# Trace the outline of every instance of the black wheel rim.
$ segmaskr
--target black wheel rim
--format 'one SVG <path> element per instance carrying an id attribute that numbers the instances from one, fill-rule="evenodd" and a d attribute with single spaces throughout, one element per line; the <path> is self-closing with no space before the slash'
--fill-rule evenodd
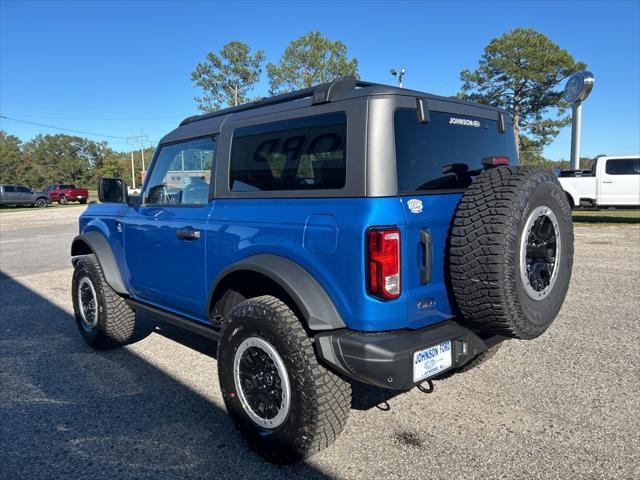
<path id="1" fill-rule="evenodd" d="M 250 419 L 260 426 L 266 428 L 275 428 L 282 424 L 286 418 L 290 405 L 290 389 L 288 377 L 283 361 L 270 343 L 260 337 L 250 337 L 242 342 L 236 352 L 234 360 L 234 379 L 240 402 Z"/>
<path id="2" fill-rule="evenodd" d="M 273 419 L 277 414 L 282 403 L 282 382 L 274 363 L 265 352 L 256 347 L 251 347 L 244 352 L 240 361 L 240 377 L 245 397 L 252 409 L 263 418 L 268 419 Z"/>
<path id="3" fill-rule="evenodd" d="M 78 289 L 77 293 L 78 297 L 78 304 L 83 328 L 88 331 L 93 329 L 97 325 L 98 317 L 98 313 L 97 298 L 95 290 L 91 281 L 88 277 L 83 277 L 78 284 Z"/>
<path id="4" fill-rule="evenodd" d="M 551 209 L 545 206 L 540 206 L 533 210 L 527 220 L 522 236 L 520 269 L 523 282 L 527 294 L 535 300 L 539 300 L 547 296 L 553 287 L 558 271 L 560 240 L 559 228 L 557 218 Z"/>

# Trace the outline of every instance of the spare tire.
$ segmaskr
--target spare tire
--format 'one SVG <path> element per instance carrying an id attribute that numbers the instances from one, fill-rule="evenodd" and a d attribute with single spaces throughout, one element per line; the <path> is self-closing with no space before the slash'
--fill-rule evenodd
<path id="1" fill-rule="evenodd" d="M 490 168 L 478 175 L 462 197 L 455 214 L 451 231 L 449 254 L 451 281 L 455 300 L 466 322 L 478 332 L 524 339 L 536 338 L 548 328 L 561 308 L 569 285 L 573 260 L 573 233 L 570 204 L 553 172 L 530 166 Z"/>

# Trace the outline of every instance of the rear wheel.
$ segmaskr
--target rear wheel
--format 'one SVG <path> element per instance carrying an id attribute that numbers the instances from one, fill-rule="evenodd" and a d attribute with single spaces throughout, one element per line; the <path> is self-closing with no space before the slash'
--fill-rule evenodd
<path id="1" fill-rule="evenodd" d="M 61 205 L 66 205 L 68 202 L 67 198 L 64 196 L 60 196 L 58 202 Z"/>
<path id="2" fill-rule="evenodd" d="M 345 426 L 351 403 L 351 384 L 318 363 L 311 340 L 307 335 L 299 320 L 287 305 L 271 295 L 246 300 L 234 308 L 224 325 L 218 348 L 218 368 L 220 384 L 227 410 L 236 427 L 251 447 L 268 460 L 275 463 L 293 463 L 325 448 L 333 442 Z"/>
<path id="3" fill-rule="evenodd" d="M 91 346 L 98 349 L 112 348 L 130 343 L 134 338 L 136 319 L 135 311 L 127 304 L 124 298 L 119 295 L 109 286 L 104 277 L 100 264 L 94 255 L 85 255 L 78 259 L 76 263 L 72 281 L 72 292 L 74 313 L 78 327 L 85 341 Z"/>
<path id="4" fill-rule="evenodd" d="M 481 332 L 525 339 L 534 338 L 542 334 L 551 324 L 561 307 L 567 292 L 571 275 L 573 255 L 573 235 L 570 206 L 565 194 L 554 175 L 550 171 L 528 166 L 493 168 L 480 174 L 465 193 L 456 212 L 451 233 L 450 263 L 452 285 L 456 301 L 466 321 Z"/>

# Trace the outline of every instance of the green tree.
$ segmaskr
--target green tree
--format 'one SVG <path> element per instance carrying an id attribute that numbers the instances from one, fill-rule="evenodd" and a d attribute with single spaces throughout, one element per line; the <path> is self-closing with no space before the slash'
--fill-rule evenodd
<path id="1" fill-rule="evenodd" d="M 97 142 L 80 137 L 61 134 L 51 135 L 38 134 L 23 146 L 24 163 L 25 167 L 24 178 L 32 187 L 41 187 L 56 181 L 74 183 L 83 186 L 87 185 L 92 186 L 95 182 L 96 174 L 101 171 L 106 144 L 105 142 Z"/>
<path id="2" fill-rule="evenodd" d="M 264 51 L 260 50 L 251 55 L 251 48 L 247 44 L 237 41 L 232 41 L 225 44 L 218 55 L 212 52 L 208 52 L 206 61 L 198 64 L 191 75 L 191 79 L 204 90 L 204 96 L 195 98 L 198 108 L 204 112 L 212 112 L 228 106 L 234 106 L 250 101 L 249 92 L 258 81 L 262 70 L 261 66 L 264 61 Z"/>
<path id="3" fill-rule="evenodd" d="M 347 46 L 339 40 L 332 41 L 325 37 L 319 31 L 313 31 L 295 40 L 291 41 L 285 50 L 278 64 L 268 63 L 267 70 L 270 80 L 270 94 L 283 93 L 331 81 L 341 76 L 350 75 L 357 76 L 358 60 L 354 58 L 349 59 L 347 55 Z"/>
<path id="4" fill-rule="evenodd" d="M 559 129 L 570 122 L 570 117 L 565 115 L 567 105 L 562 101 L 560 83 L 571 74 L 585 68 L 586 64 L 575 61 L 571 55 L 543 34 L 531 29 L 517 28 L 490 42 L 485 48 L 476 71 L 465 70 L 461 72 L 462 90 L 459 97 L 507 109 L 513 116 L 515 133 L 519 148 L 525 153 L 532 153 L 532 159 L 540 158 L 539 152 L 558 135 Z"/>
<path id="5" fill-rule="evenodd" d="M 5 132 L 0 130 L 0 183 L 23 183 L 23 169 L 24 165 L 21 147 L 22 144 L 19 138 L 13 135 L 10 135 Z"/>

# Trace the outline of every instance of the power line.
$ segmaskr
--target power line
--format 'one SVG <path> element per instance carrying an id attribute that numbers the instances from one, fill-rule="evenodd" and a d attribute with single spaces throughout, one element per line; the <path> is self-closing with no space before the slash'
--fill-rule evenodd
<path id="1" fill-rule="evenodd" d="M 39 119 L 71 120 L 74 121 L 128 121 L 151 120 L 157 119 L 186 118 L 190 115 L 183 114 L 181 115 L 149 116 L 137 117 L 77 117 L 59 116 L 37 115 L 19 115 L 24 118 Z"/>
<path id="2" fill-rule="evenodd" d="M 73 129 L 35 122 L 28 121 L 6 116 L 4 115 L 0 115 L 0 118 L 26 124 L 48 128 L 56 130 L 70 132 L 80 134 L 100 137 L 119 140 L 115 143 L 128 143 L 128 137 L 123 137 L 105 134 L 98 133 L 79 130 Z M 152 143 L 157 143 L 157 141 L 151 140 L 147 140 L 148 142 Z"/>
<path id="3" fill-rule="evenodd" d="M 58 130 L 65 131 L 82 134 L 115 139 L 123 140 L 127 140 L 127 137 L 123 137 L 104 134 L 72 129 L 56 126 L 23 120 L 18 119 L 2 115 L 0 115 L 0 119 L 1 118 L 21 123 L 33 125 Z"/>

